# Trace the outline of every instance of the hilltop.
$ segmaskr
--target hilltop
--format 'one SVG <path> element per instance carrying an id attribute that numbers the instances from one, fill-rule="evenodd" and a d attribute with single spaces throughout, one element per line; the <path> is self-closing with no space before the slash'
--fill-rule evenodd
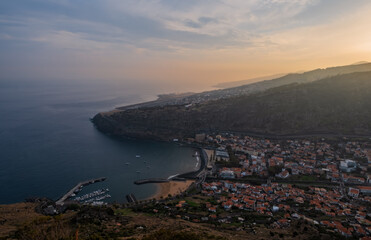
<path id="1" fill-rule="evenodd" d="M 315 80 L 316 78 L 308 78 L 302 83 L 291 83 L 270 88 L 250 94 L 236 95 L 219 99 L 192 103 L 191 105 L 175 104 L 128 109 L 110 114 L 99 113 L 92 119 L 98 129 L 108 134 L 150 138 L 168 140 L 168 139 L 189 137 L 199 132 L 221 132 L 226 131 L 252 133 L 280 136 L 289 135 L 335 134 L 344 135 L 358 135 L 371 136 L 371 72 L 357 72 L 348 74 L 338 75 L 320 80 Z"/>

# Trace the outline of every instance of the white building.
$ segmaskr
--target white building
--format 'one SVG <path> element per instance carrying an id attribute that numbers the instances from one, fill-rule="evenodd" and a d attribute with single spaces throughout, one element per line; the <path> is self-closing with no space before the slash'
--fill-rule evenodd
<path id="1" fill-rule="evenodd" d="M 339 167 L 342 172 L 347 172 L 347 173 L 355 171 L 357 167 L 357 163 L 355 161 L 347 159 L 348 160 L 341 161 L 340 163 L 340 167 Z"/>
<path id="2" fill-rule="evenodd" d="M 220 177 L 225 178 L 235 178 L 234 172 L 230 170 L 227 170 L 223 171 L 220 173 Z"/>

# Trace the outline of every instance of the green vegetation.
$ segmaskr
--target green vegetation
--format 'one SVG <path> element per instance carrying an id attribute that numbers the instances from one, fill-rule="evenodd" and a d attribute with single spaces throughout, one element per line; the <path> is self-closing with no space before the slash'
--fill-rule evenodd
<path id="1" fill-rule="evenodd" d="M 218 207 L 217 219 L 211 219 L 210 214 L 205 207 L 206 202 L 214 202 L 212 198 L 199 195 L 183 198 L 187 203 L 183 208 L 174 207 L 177 201 L 150 203 L 134 209 L 123 208 L 118 204 L 100 207 L 82 206 L 77 210 L 69 211 L 61 215 L 53 216 L 34 215 L 31 221 L 24 222 L 11 232 L 6 235 L 0 236 L 0 239 L 12 239 L 29 240 L 33 239 L 48 240 L 56 239 L 63 240 L 71 240 L 75 239 L 84 240 L 149 239 L 200 240 L 213 239 L 217 240 L 230 239 L 266 239 L 272 236 L 285 238 L 300 236 L 301 239 L 308 239 L 312 236 L 320 237 L 319 231 L 323 231 L 320 236 L 326 236 L 326 230 L 316 230 L 315 226 L 306 223 L 297 225 L 292 221 L 293 226 L 283 229 L 276 229 L 271 227 L 276 221 L 277 214 L 273 217 L 252 212 L 243 211 L 236 209 L 227 212 Z M 18 214 L 23 217 L 30 209 L 28 204 L 23 209 L 18 206 L 9 208 L 9 213 L 15 218 Z M 147 214 L 152 211 L 152 216 Z M 153 213 L 155 208 L 157 212 Z"/>
<path id="2" fill-rule="evenodd" d="M 200 204 L 197 203 L 193 201 L 187 200 L 186 199 L 186 204 L 187 202 L 188 206 L 193 207 L 200 207 Z"/>
<path id="3" fill-rule="evenodd" d="M 128 216 L 132 215 L 135 213 L 131 210 L 133 209 L 127 208 L 118 208 L 114 210 L 115 215 Z"/>
<path id="4" fill-rule="evenodd" d="M 21 240 L 36 239 L 52 240 L 57 239 L 72 239 L 72 237 L 76 231 L 76 227 L 74 227 L 69 224 L 70 218 L 64 216 L 64 217 L 57 216 L 55 217 L 49 217 L 43 216 L 37 218 L 28 224 L 25 225 L 17 231 L 10 237 Z"/>

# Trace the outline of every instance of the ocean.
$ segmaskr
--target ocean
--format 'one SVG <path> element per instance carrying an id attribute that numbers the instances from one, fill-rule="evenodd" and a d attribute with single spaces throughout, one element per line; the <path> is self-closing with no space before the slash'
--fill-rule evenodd
<path id="1" fill-rule="evenodd" d="M 155 99 L 157 94 L 153 89 L 129 88 L 123 84 L 113 84 L 80 82 L 58 83 L 35 82 L 15 83 L 0 84 L 0 204 L 19 202 L 29 197 L 46 197 L 56 200 L 79 182 L 93 178 L 102 177 L 107 177 L 106 181 L 85 187 L 81 194 L 102 188 L 110 188 L 110 202 L 125 202 L 127 194 L 132 193 L 139 199 L 144 199 L 153 195 L 157 189 L 154 184 L 136 185 L 132 183 L 138 179 L 156 177 L 166 177 L 176 174 L 194 170 L 196 166 L 196 159 L 192 157 L 194 149 L 170 143 L 142 140 L 109 137 L 96 130 L 90 120 L 97 112 L 110 110 L 116 107 Z"/>

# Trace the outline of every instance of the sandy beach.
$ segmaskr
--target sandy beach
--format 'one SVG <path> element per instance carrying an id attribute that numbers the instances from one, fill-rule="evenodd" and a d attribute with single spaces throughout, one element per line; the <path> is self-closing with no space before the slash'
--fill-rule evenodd
<path id="1" fill-rule="evenodd" d="M 176 195 L 186 190 L 194 181 L 192 180 L 188 180 L 186 181 L 173 181 L 162 183 L 156 183 L 157 188 L 157 192 L 152 196 L 151 195 L 151 199 L 155 198 L 157 199 L 164 198 L 168 197 L 169 194 L 174 195 Z"/>

